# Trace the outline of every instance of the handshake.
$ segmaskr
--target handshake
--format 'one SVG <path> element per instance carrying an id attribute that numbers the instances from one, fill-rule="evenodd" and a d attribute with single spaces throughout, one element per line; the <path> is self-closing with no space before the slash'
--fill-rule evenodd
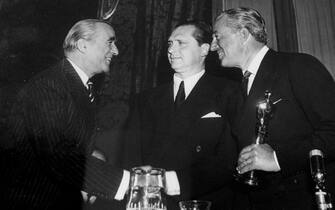
<path id="1" fill-rule="evenodd" d="M 164 189 L 165 193 L 172 196 L 180 194 L 180 188 L 178 179 L 175 171 L 166 171 L 163 169 L 153 167 L 149 165 L 143 165 L 145 166 L 140 166 L 132 168 L 131 172 L 124 170 L 124 175 L 120 184 L 119 189 L 116 195 L 115 200 L 122 200 L 127 192 L 131 191 L 130 196 L 134 193 L 133 189 L 143 186 L 156 186 L 160 189 Z M 84 202 L 91 204 L 95 202 L 97 198 L 95 195 L 91 195 L 85 191 L 81 191 Z M 101 152 L 95 149 L 92 154 L 93 157 L 105 162 L 106 162 L 105 155 Z"/>

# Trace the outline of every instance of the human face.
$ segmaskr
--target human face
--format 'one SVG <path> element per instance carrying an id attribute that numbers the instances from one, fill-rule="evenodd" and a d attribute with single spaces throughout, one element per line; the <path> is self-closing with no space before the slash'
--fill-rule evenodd
<path id="1" fill-rule="evenodd" d="M 196 39 L 192 35 L 195 29 L 194 26 L 180 26 L 175 29 L 172 33 L 168 40 L 168 57 L 171 67 L 175 71 L 176 75 L 183 79 L 195 74 L 201 71 L 204 67 L 204 60 L 207 54 L 208 54 L 209 46 L 208 44 L 202 44 L 200 47 Z"/>
<path id="2" fill-rule="evenodd" d="M 215 23 L 214 27 L 213 42 L 212 40 L 211 50 L 217 51 L 219 58 L 221 62 L 221 66 L 228 67 L 237 67 L 241 68 L 243 64 L 244 50 L 245 52 L 244 45 L 244 41 L 242 36 L 240 32 L 230 28 L 226 26 L 226 25 L 222 19 Z"/>
<path id="3" fill-rule="evenodd" d="M 103 23 L 97 23 L 96 28 L 96 32 L 92 40 L 87 41 L 86 48 L 87 46 L 87 51 L 85 59 L 86 66 L 93 75 L 99 73 L 107 73 L 110 69 L 110 65 L 112 57 L 118 55 L 118 49 L 115 44 L 116 40 L 115 33 L 112 27 L 107 24 Z"/>

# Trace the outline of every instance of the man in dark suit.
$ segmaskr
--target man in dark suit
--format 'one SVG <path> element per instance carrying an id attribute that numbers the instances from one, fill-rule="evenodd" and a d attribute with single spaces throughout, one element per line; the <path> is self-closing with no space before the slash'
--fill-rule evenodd
<path id="1" fill-rule="evenodd" d="M 8 167 L 6 171 L 1 172 L 3 176 L 7 176 L 6 188 L 2 188 L 1 204 L 11 209 L 82 209 L 83 197 L 91 201 L 86 193 L 107 199 L 122 199 L 127 189 L 129 181 L 129 172 L 106 164 L 94 151 L 95 113 L 94 95 L 90 88 L 90 79 L 93 75 L 109 71 L 111 59 L 119 53 L 115 43 L 115 31 L 110 25 L 103 21 L 92 19 L 87 19 L 78 22 L 70 29 L 63 43 L 65 58 L 51 68 L 35 76 L 22 88 L 14 105 L 10 122 L 12 137 L 11 161 L 12 165 Z M 82 197 L 81 190 L 85 196 Z"/>
<path id="2" fill-rule="evenodd" d="M 173 82 L 159 86 L 140 95 L 137 113 L 138 120 L 134 120 L 140 128 L 140 140 L 130 142 L 126 148 L 125 154 L 135 160 L 130 161 L 134 165 L 143 164 L 166 169 L 167 185 L 167 191 L 174 195 L 181 194 L 178 196 L 170 197 L 167 208 L 171 210 L 178 209 L 178 201 L 188 199 L 203 199 L 212 201 L 212 209 L 231 209 L 231 194 L 227 187 L 232 179 L 232 172 L 235 162 L 233 158 L 228 159 L 225 155 L 236 150 L 230 138 L 230 120 L 235 113 L 236 101 L 239 89 L 230 81 L 206 74 L 204 62 L 209 50 L 212 37 L 210 28 L 207 24 L 199 22 L 190 22 L 177 26 L 173 31 L 168 40 L 168 58 L 174 72 Z M 140 149 L 135 156 L 136 151 L 127 151 L 130 147 Z M 171 177 L 176 178 L 175 182 L 171 182 Z"/>
<path id="3" fill-rule="evenodd" d="M 243 81 L 248 81 L 245 91 L 246 97 L 237 119 L 236 124 L 233 130 L 237 137 L 238 146 L 240 151 L 238 160 L 237 171 L 242 174 L 255 169 L 260 181 L 259 187 L 245 188 L 249 195 L 251 205 L 245 209 L 312 209 L 315 205 L 313 192 L 314 188 L 309 167 L 309 152 L 314 148 L 320 149 L 326 154 L 327 186 L 330 192 L 335 193 L 335 86 L 334 81 L 324 66 L 315 58 L 307 54 L 293 53 L 283 53 L 274 51 L 266 46 L 267 40 L 264 20 L 257 11 L 247 8 L 238 8 L 224 11 L 217 17 L 214 27 L 214 37 L 211 49 L 216 50 L 223 66 L 240 68 L 249 78 Z M 264 144 L 254 144 L 256 121 L 256 104 L 264 99 L 264 94 L 266 90 L 270 91 L 274 109 L 273 117 L 269 120 L 268 135 Z"/>

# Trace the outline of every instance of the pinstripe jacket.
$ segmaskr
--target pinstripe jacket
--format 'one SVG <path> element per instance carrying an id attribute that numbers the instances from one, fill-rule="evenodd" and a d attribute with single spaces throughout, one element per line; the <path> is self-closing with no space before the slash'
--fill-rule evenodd
<path id="1" fill-rule="evenodd" d="M 95 127 L 95 106 L 89 102 L 87 92 L 79 77 L 69 62 L 65 59 L 50 69 L 39 74 L 28 82 L 21 90 L 13 107 L 10 123 L 13 145 L 11 156 L 12 167 L 8 167 L 4 173 L 8 180 L 6 193 L 2 198 L 9 209 L 81 209 L 82 201 L 80 190 L 84 190 L 109 199 L 114 198 L 122 178 L 123 171 L 105 163 L 91 156 L 93 148 L 93 139 Z"/>

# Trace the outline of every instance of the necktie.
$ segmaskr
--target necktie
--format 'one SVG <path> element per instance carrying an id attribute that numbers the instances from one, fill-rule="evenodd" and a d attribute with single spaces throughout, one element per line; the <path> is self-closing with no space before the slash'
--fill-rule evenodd
<path id="1" fill-rule="evenodd" d="M 248 84 L 249 78 L 251 74 L 251 72 L 247 71 L 245 71 L 243 75 L 242 82 L 242 93 L 244 98 L 246 98 L 248 94 L 247 95 L 248 91 Z"/>
<path id="2" fill-rule="evenodd" d="M 175 108 L 177 109 L 185 100 L 185 94 L 184 85 L 184 81 L 182 81 L 179 86 L 179 87 L 175 100 Z"/>
<path id="3" fill-rule="evenodd" d="M 93 86 L 93 82 L 89 80 L 88 80 L 87 84 L 88 88 L 88 94 L 89 100 L 92 104 L 94 102 L 95 98 L 94 90 Z"/>

